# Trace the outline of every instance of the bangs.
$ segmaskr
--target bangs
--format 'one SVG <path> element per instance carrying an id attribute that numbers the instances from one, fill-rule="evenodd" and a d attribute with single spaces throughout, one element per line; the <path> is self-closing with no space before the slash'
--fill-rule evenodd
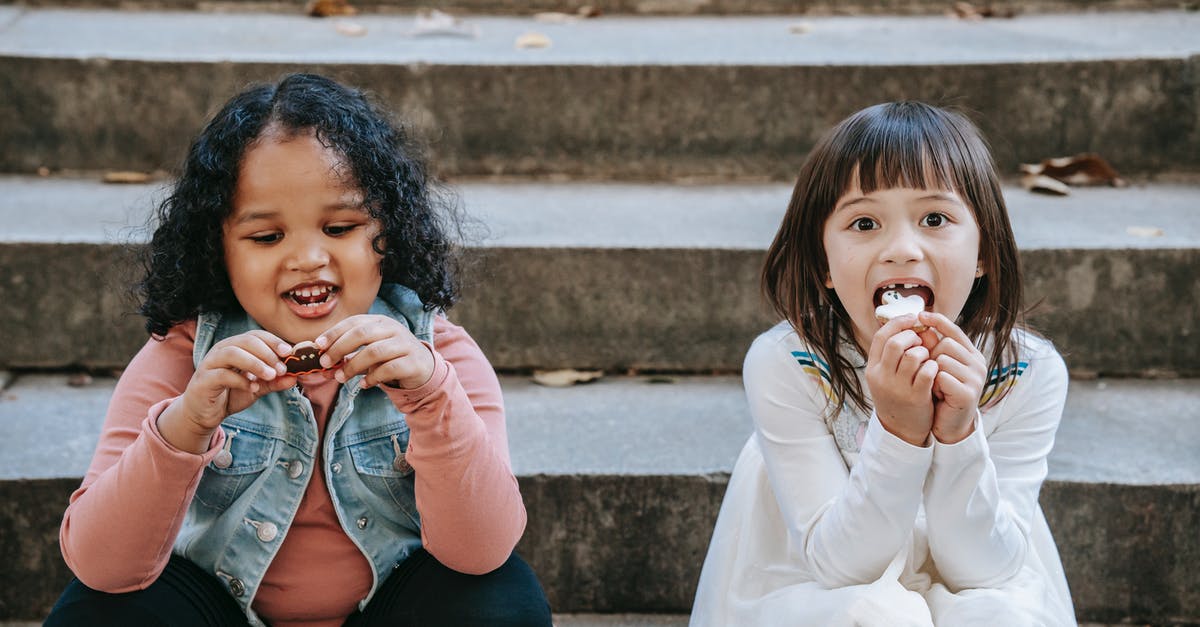
<path id="1" fill-rule="evenodd" d="M 840 195 L 845 193 L 856 183 L 864 194 L 890 188 L 939 189 L 962 193 L 967 183 L 992 169 L 985 147 L 967 138 L 975 134 L 965 132 L 961 121 L 943 111 L 917 103 L 901 102 L 868 108 L 853 116 L 832 140 L 836 148 L 829 153 L 837 156 L 831 174 Z"/>

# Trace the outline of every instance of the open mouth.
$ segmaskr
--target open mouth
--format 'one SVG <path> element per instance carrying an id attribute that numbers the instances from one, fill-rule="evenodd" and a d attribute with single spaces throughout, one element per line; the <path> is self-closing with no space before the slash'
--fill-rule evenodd
<path id="1" fill-rule="evenodd" d="M 308 307 L 315 308 L 329 301 L 338 290 L 336 286 L 325 284 L 300 287 L 285 293 L 284 297 L 291 300 L 302 307 Z"/>
<path id="2" fill-rule="evenodd" d="M 874 306 L 878 307 L 884 304 L 884 293 L 889 292 L 895 292 L 902 298 L 914 295 L 921 297 L 924 301 L 927 310 L 933 306 L 934 302 L 934 295 L 932 291 L 928 286 L 912 283 L 895 283 L 882 286 L 876 290 L 873 299 Z"/>

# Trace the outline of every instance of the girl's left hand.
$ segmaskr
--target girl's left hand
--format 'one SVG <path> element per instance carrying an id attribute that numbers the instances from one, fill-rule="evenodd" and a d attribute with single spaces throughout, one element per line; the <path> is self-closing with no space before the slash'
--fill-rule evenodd
<path id="1" fill-rule="evenodd" d="M 407 327 L 395 320 L 385 316 L 363 314 L 349 317 L 324 332 L 314 341 L 324 352 L 321 358 L 321 365 L 326 368 L 342 362 L 334 373 L 334 378 L 342 384 L 358 374 L 365 374 L 360 386 L 366 388 L 381 384 L 409 389 L 420 387 L 432 377 L 435 364 L 431 350 L 416 338 Z"/>
<path id="2" fill-rule="evenodd" d="M 939 442 L 951 444 L 961 441 L 972 433 L 980 399 L 986 382 L 986 359 L 959 327 L 941 313 L 923 312 L 919 314 L 919 321 L 928 327 L 921 335 L 924 344 L 930 353 L 930 359 L 935 360 L 938 366 L 938 372 L 933 385 L 935 400 L 932 433 Z"/>

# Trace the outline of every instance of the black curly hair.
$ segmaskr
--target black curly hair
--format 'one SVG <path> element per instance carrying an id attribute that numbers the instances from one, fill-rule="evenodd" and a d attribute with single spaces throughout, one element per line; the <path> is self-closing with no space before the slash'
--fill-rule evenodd
<path id="1" fill-rule="evenodd" d="M 154 234 L 142 258 L 146 276 L 136 286 L 147 331 L 154 337 L 164 336 L 170 327 L 204 312 L 241 311 L 225 269 L 222 240 L 222 223 L 230 214 L 243 155 L 267 132 L 295 136 L 309 132 L 343 158 L 351 181 L 363 192 L 364 206 L 381 227 L 373 246 L 383 257 L 381 264 L 382 282 L 403 284 L 416 292 L 428 310 L 449 308 L 458 298 L 457 276 L 460 257 L 449 233 L 462 233 L 457 210 L 427 168 L 423 150 L 403 125 L 392 122 L 387 112 L 361 92 L 316 74 L 291 74 L 275 84 L 254 85 L 229 100 L 194 140 L 171 194 L 158 206 Z"/>

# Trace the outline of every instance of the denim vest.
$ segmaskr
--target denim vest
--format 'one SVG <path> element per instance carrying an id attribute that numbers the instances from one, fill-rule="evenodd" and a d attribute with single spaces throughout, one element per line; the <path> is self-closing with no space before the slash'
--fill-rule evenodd
<path id="1" fill-rule="evenodd" d="M 403 460 L 410 433 L 404 417 L 381 389 L 359 389 L 360 374 L 341 386 L 326 426 L 324 441 L 319 441 L 311 404 L 297 387 L 266 395 L 244 410 L 229 416 L 221 426 L 226 436 L 225 449 L 205 468 L 173 550 L 218 577 L 246 612 L 252 626 L 264 625 L 250 607 L 266 571 L 287 534 L 312 475 L 318 445 L 322 447 L 325 480 L 342 529 L 369 560 L 373 579 L 371 591 L 358 605 L 364 607 L 385 577 L 421 544 L 412 468 Z M 384 284 L 368 313 L 389 316 L 407 325 L 418 339 L 432 343 L 433 313 L 425 310 L 416 294 L 403 286 Z M 260 327 L 247 314 L 200 314 L 193 356 L 196 365 L 217 341 Z"/>

